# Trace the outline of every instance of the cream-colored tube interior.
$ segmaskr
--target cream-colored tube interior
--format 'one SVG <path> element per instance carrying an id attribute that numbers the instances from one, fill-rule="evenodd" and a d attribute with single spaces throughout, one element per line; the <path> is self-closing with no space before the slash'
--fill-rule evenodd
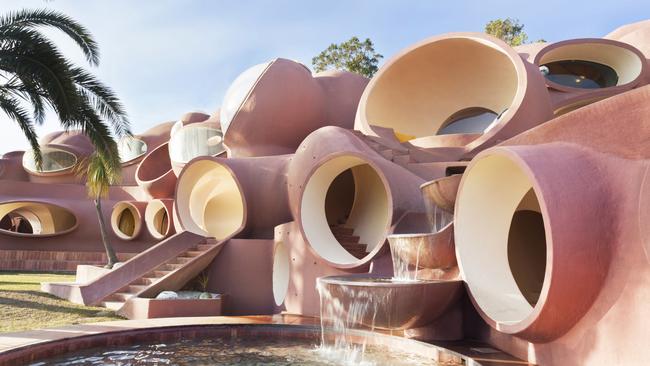
<path id="1" fill-rule="evenodd" d="M 226 238 L 237 231 L 244 225 L 245 217 L 244 198 L 237 182 L 229 170 L 219 163 L 208 160 L 200 160 L 187 167 L 179 179 L 177 189 L 177 207 L 178 215 L 185 229 L 199 234 L 212 236 L 219 240 Z"/>
<path id="2" fill-rule="evenodd" d="M 611 44 L 599 43 L 578 43 L 574 44 L 569 44 L 552 49 L 542 55 L 538 62 L 540 66 L 554 61 L 573 60 L 578 60 L 595 62 L 606 65 L 614 69 L 618 75 L 618 85 L 626 84 L 636 79 L 642 71 L 642 61 L 637 54 L 625 48 Z"/>
<path id="3" fill-rule="evenodd" d="M 455 222 L 455 237 L 458 260 L 464 277 L 475 300 L 484 313 L 498 323 L 510 324 L 520 322 L 530 314 L 538 299 L 543 285 L 547 259 L 544 220 L 531 182 L 520 166 L 511 158 L 498 154 L 481 157 L 466 173 L 457 199 Z"/>
<path id="4" fill-rule="evenodd" d="M 64 208 L 52 204 L 35 202 L 12 202 L 0 204 L 0 233 L 20 235 L 21 236 L 25 235 L 46 236 L 63 234 L 69 232 L 75 228 L 77 224 L 77 219 L 71 212 Z"/>
<path id="5" fill-rule="evenodd" d="M 148 230 L 153 237 L 157 239 L 163 239 L 170 233 L 172 216 L 171 212 L 168 212 L 167 208 L 163 202 L 159 200 L 153 200 L 147 204 L 145 212 L 145 223 Z"/>
<path id="6" fill-rule="evenodd" d="M 494 112 L 498 115 L 510 107 L 518 89 L 518 75 L 514 64 L 507 54 L 494 45 L 482 40 L 470 38 L 449 38 L 426 44 L 405 54 L 385 69 L 378 77 L 368 95 L 364 113 L 369 124 L 391 128 L 398 134 L 416 138 L 436 135 L 452 115 L 469 108 L 484 108 Z"/>
<path id="7" fill-rule="evenodd" d="M 307 240 L 314 250 L 322 257 L 330 262 L 343 265 L 355 263 L 359 260 L 344 248 L 330 228 L 332 216 L 328 217 L 328 212 L 344 212 L 350 207 L 348 217 L 342 216 L 338 217 L 343 220 L 336 223 L 343 227 L 352 229 L 353 235 L 359 237 L 359 243 L 366 244 L 366 251 L 369 252 L 384 242 L 390 219 L 390 211 L 388 193 L 383 181 L 376 170 L 362 159 L 354 156 L 342 156 L 330 160 L 321 165 L 308 180 L 303 193 L 301 205 L 301 223 Z M 351 179 L 337 180 L 339 176 L 349 169 L 353 178 L 353 194 L 349 195 L 344 192 L 348 188 L 340 187 Z M 339 200 L 340 209 L 334 209 L 328 203 L 328 195 L 332 200 L 332 195 Z M 338 192 L 334 192 L 329 188 L 334 184 L 339 186 Z M 343 200 L 353 199 L 351 203 Z"/>
<path id="8" fill-rule="evenodd" d="M 282 241 L 275 244 L 273 263 L 273 272 L 272 276 L 273 284 L 273 294 L 276 305 L 282 305 L 286 297 L 289 285 L 290 275 L 290 269 L 291 261 L 288 249 Z"/>
<path id="9" fill-rule="evenodd" d="M 142 228 L 142 218 L 137 208 L 129 202 L 118 202 L 113 209 L 111 216 L 111 227 L 113 231 L 120 239 L 127 240 L 133 240 L 139 235 Z"/>

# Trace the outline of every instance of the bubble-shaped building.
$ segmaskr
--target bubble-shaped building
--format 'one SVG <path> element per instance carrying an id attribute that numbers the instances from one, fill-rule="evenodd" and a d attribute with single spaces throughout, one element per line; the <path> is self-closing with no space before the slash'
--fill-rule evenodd
<path id="1" fill-rule="evenodd" d="M 75 169 L 94 150 L 86 136 L 75 131 L 53 133 L 41 139 L 45 164 L 38 171 L 30 152 L 7 152 L 0 158 L 0 270 L 78 271 L 77 283 L 43 283 L 43 290 L 76 303 L 106 307 L 132 319 L 166 316 L 291 314 L 316 317 L 335 302 L 345 314 L 362 294 L 376 313 L 357 317 L 358 324 L 429 342 L 475 340 L 532 364 L 633 365 L 650 360 L 650 321 L 645 313 L 650 294 L 650 121 L 650 23 L 646 21 L 619 28 L 603 38 L 585 38 L 512 47 L 489 35 L 477 33 L 449 33 L 422 40 L 391 56 L 371 80 L 342 70 L 314 73 L 296 61 L 279 58 L 247 68 L 233 81 L 216 113 L 192 112 L 119 142 L 124 174 L 122 185 L 112 187 L 103 211 L 110 228 L 109 238 L 123 264 L 111 271 L 99 268 L 105 259 L 94 208 Z M 227 303 L 217 311 L 198 306 L 157 308 L 152 299 L 162 292 L 186 289 L 200 276 L 207 291 L 227 295 Z"/>

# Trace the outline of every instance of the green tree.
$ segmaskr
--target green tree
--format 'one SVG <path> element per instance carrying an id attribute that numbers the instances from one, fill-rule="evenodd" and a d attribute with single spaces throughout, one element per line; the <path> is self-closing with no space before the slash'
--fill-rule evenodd
<path id="1" fill-rule="evenodd" d="M 370 78 L 375 74 L 378 69 L 379 60 L 384 57 L 375 51 L 374 46 L 371 40 L 367 38 L 362 43 L 356 35 L 349 40 L 340 44 L 332 44 L 318 55 L 312 59 L 312 64 L 316 72 L 324 71 L 331 68 L 353 72 Z"/>
<path id="2" fill-rule="evenodd" d="M 519 22 L 519 20 L 510 18 L 498 19 L 489 21 L 485 27 L 485 33 L 492 35 L 504 41 L 512 46 L 518 46 L 527 43 L 528 39 L 528 36 L 524 30 L 524 25 Z M 544 42 L 544 40 L 542 39 L 536 42 Z"/>
<path id="3" fill-rule="evenodd" d="M 92 199 L 94 203 L 99 224 L 101 237 L 107 256 L 107 261 L 106 268 L 112 268 L 118 260 L 114 250 L 108 240 L 104 215 L 103 216 L 101 202 L 103 198 L 108 198 L 110 186 L 121 182 L 121 170 L 119 164 L 117 167 L 105 159 L 104 156 L 95 152 L 82 162 L 83 164 L 78 165 L 77 172 L 78 176 L 85 176 L 88 196 Z"/>
<path id="4" fill-rule="evenodd" d="M 79 46 L 90 66 L 97 66 L 99 62 L 98 46 L 87 29 L 68 16 L 51 10 L 19 10 L 0 17 L 0 110 L 17 123 L 30 143 L 38 167 L 42 166 L 42 157 L 34 125 L 42 124 L 48 109 L 54 112 L 65 130 L 78 129 L 88 136 L 94 145 L 97 152 L 111 167 L 119 167 L 120 163 L 117 145 L 113 136 L 120 137 L 130 134 L 129 123 L 122 105 L 111 89 L 104 85 L 90 73 L 67 60 L 57 47 L 40 31 L 45 28 L 55 29 L 64 33 Z"/>

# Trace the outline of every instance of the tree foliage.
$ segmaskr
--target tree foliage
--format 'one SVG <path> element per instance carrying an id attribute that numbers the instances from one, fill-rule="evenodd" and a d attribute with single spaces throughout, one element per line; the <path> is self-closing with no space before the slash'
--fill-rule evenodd
<path id="1" fill-rule="evenodd" d="M 527 43 L 528 39 L 528 36 L 524 30 L 524 25 L 519 22 L 519 20 L 510 18 L 498 19 L 489 21 L 485 27 L 485 33 L 492 35 L 504 41 L 512 46 L 518 46 Z"/>
<path id="2" fill-rule="evenodd" d="M 99 53 L 97 44 L 87 29 L 68 16 L 51 10 L 19 10 L 0 17 L 0 110 L 17 123 L 30 143 L 38 167 L 41 167 L 42 157 L 34 126 L 43 123 L 47 109 L 54 112 L 65 130 L 79 129 L 90 138 L 97 152 L 107 164 L 118 170 L 120 166 L 118 149 L 113 135 L 120 137 L 131 134 L 126 113 L 121 103 L 113 91 L 88 72 L 67 60 L 57 47 L 41 30 L 45 28 L 55 29 L 64 33 L 78 46 L 91 66 L 97 66 L 99 62 Z"/>
<path id="3" fill-rule="evenodd" d="M 371 40 L 367 38 L 362 42 L 355 36 L 347 41 L 340 44 L 332 44 L 318 55 L 312 59 L 312 64 L 316 73 L 330 69 L 346 70 L 352 72 L 368 77 L 372 77 L 378 69 L 378 63 L 384 57 L 375 51 L 374 46 Z"/>

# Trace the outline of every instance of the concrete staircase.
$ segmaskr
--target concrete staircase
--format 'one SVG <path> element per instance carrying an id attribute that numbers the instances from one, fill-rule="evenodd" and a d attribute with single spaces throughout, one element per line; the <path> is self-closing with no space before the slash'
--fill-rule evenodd
<path id="1" fill-rule="evenodd" d="M 218 242 L 214 239 L 185 231 L 174 235 L 141 253 L 109 272 L 87 283 L 42 283 L 40 287 L 43 291 L 79 304 L 101 306 L 114 310 L 119 310 L 129 298 L 136 296 L 145 297 L 154 297 L 160 292 L 166 290 L 177 291 L 207 267 L 218 254 L 227 240 Z"/>
<path id="2" fill-rule="evenodd" d="M 363 142 L 380 155 L 386 159 L 396 164 L 401 166 L 424 179 L 428 181 L 445 176 L 448 168 L 454 168 L 466 166 L 469 163 L 465 161 L 459 161 L 464 153 L 464 149 L 455 147 L 444 147 L 428 150 L 416 148 L 407 143 L 401 143 L 395 139 L 366 135 L 357 130 L 350 130 L 353 134 L 360 138 Z M 392 130 L 383 128 L 384 135 L 393 135 Z"/>
<path id="3" fill-rule="evenodd" d="M 200 243 L 190 248 L 184 252 L 160 265 L 144 275 L 134 280 L 114 293 L 105 298 L 100 302 L 100 306 L 116 311 L 120 310 L 129 299 L 133 297 L 140 297 L 155 296 L 162 291 L 175 291 L 180 289 L 190 280 L 200 273 L 212 260 L 221 248 L 221 245 L 215 239 L 207 238 Z M 192 266 L 195 270 L 190 270 Z"/>
<path id="4" fill-rule="evenodd" d="M 354 230 L 350 228 L 347 228 L 341 225 L 330 226 L 330 228 L 334 236 L 341 245 L 351 254 L 357 258 L 360 259 L 364 257 L 368 254 L 367 249 L 367 245 L 359 242 L 360 237 L 354 235 Z"/>

